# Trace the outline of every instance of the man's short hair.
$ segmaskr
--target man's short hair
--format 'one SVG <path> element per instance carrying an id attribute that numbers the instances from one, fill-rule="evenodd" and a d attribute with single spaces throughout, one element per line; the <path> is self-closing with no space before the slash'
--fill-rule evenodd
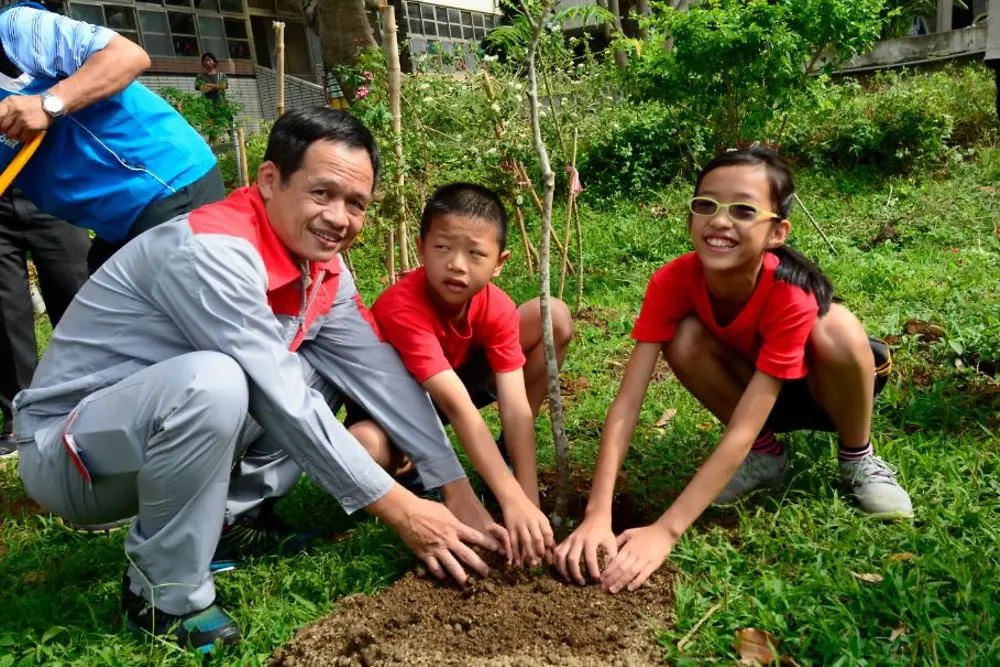
<path id="1" fill-rule="evenodd" d="M 345 111 L 323 106 L 316 106 L 307 108 L 290 110 L 281 116 L 272 127 L 263 159 L 274 163 L 278 168 L 282 182 L 286 183 L 291 176 L 302 167 L 306 151 L 313 143 L 323 140 L 353 148 L 362 148 L 369 153 L 373 174 L 373 189 L 377 186 L 380 175 L 381 163 L 378 147 L 373 135 L 356 117 Z"/>
<path id="2" fill-rule="evenodd" d="M 429 232 L 434 220 L 438 217 L 447 214 L 457 214 L 479 219 L 488 223 L 496 228 L 499 247 L 502 253 L 506 248 L 508 229 L 508 219 L 506 210 L 501 199 L 493 190 L 477 184 L 459 182 L 443 186 L 435 191 L 425 204 L 421 219 L 420 236 L 423 240 Z"/>

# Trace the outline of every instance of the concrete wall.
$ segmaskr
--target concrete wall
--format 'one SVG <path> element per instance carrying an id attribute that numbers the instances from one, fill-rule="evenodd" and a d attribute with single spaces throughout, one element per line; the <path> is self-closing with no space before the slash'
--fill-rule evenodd
<path id="1" fill-rule="evenodd" d="M 918 64 L 969 56 L 984 55 L 986 46 L 986 25 L 983 23 L 976 26 L 939 33 L 881 41 L 877 43 L 871 51 L 856 57 L 841 67 L 839 71 L 843 73 L 860 72 L 886 68 Z"/>

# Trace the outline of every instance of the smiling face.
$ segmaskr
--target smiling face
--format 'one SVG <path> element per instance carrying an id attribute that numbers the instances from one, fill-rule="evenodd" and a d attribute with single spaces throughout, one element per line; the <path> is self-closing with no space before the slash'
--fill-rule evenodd
<path id="1" fill-rule="evenodd" d="M 444 213 L 435 217 L 423 238 L 418 240 L 418 246 L 431 294 L 439 304 L 457 315 L 463 314 L 466 305 L 473 296 L 486 287 L 489 282 L 500 274 L 504 263 L 509 255 L 509 251 L 501 251 L 496 226 L 479 218 L 453 213 Z"/>
<path id="2" fill-rule="evenodd" d="M 366 150 L 320 139 L 306 148 L 301 167 L 283 180 L 276 165 L 269 161 L 262 163 L 258 176 L 258 185 L 271 224 L 277 236 L 295 257 L 313 262 L 326 262 L 352 245 L 363 224 L 367 207 L 371 200 L 374 177 L 371 158 Z"/>
<path id="3" fill-rule="evenodd" d="M 765 251 L 782 246 L 791 228 L 787 220 L 777 220 L 768 216 L 768 212 L 776 212 L 777 204 L 773 199 L 766 166 L 735 165 L 716 168 L 704 175 L 696 193 L 697 197 L 708 197 L 722 204 L 739 203 L 751 204 L 764 212 L 753 221 L 734 223 L 722 206 L 712 216 L 691 214 L 689 220 L 690 232 L 695 251 L 708 271 L 728 271 L 736 269 L 746 269 L 755 271 Z"/>

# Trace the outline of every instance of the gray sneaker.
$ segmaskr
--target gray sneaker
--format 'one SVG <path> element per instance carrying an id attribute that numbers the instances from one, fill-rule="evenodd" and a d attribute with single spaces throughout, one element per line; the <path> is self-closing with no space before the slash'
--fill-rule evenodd
<path id="1" fill-rule="evenodd" d="M 849 489 L 864 512 L 876 519 L 891 520 L 913 518 L 913 511 L 910 496 L 896 481 L 897 471 L 882 459 L 873 453 L 855 461 L 840 460 L 840 475 L 843 482 Z"/>
<path id="2" fill-rule="evenodd" d="M 733 477 L 714 501 L 714 505 L 724 505 L 729 504 L 759 488 L 777 485 L 783 480 L 788 468 L 788 455 L 786 450 L 779 455 L 761 454 L 750 452 Z"/>

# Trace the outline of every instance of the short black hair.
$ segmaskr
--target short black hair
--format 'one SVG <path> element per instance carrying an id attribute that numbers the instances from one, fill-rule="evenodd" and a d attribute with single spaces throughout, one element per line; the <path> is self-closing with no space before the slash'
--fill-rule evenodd
<path id="1" fill-rule="evenodd" d="M 457 214 L 480 219 L 496 227 L 499 247 L 502 253 L 506 248 L 508 229 L 508 219 L 507 212 L 500 197 L 491 189 L 477 184 L 458 182 L 439 187 L 427 201 L 423 210 L 420 227 L 420 238 L 424 239 L 429 232 L 433 222 L 437 217 L 447 214 Z"/>
<path id="2" fill-rule="evenodd" d="M 207 59 L 211 58 L 214 62 L 218 63 L 219 62 L 215 55 L 211 52 L 206 52 L 202 54 L 201 59 L 202 65 Z"/>
<path id="3" fill-rule="evenodd" d="M 314 143 L 321 140 L 342 144 L 350 148 L 363 148 L 368 152 L 373 172 L 373 191 L 379 180 L 381 165 L 380 155 L 374 136 L 362 122 L 348 112 L 324 106 L 288 110 L 272 126 L 263 160 L 272 162 L 277 166 L 283 183 L 287 183 L 292 174 L 301 168 L 307 149 Z"/>

